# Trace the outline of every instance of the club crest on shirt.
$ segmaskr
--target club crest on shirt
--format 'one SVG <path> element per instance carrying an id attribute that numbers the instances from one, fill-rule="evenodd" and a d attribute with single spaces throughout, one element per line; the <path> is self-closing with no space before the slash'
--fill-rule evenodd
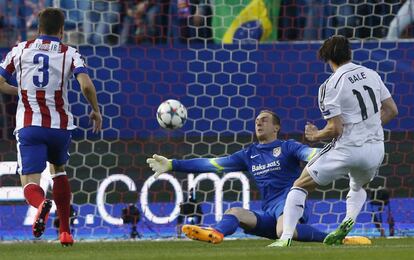
<path id="1" fill-rule="evenodd" d="M 278 157 L 281 153 L 281 147 L 277 147 L 273 149 L 273 156 Z"/>

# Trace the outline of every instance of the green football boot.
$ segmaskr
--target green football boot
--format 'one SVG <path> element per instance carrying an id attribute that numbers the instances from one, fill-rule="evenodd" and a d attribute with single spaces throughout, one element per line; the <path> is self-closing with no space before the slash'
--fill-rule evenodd
<path id="1" fill-rule="evenodd" d="M 324 240 L 323 243 L 327 245 L 339 245 L 343 244 L 343 240 L 352 229 L 355 223 L 353 219 L 348 219 L 340 224 L 340 226 L 334 231 L 328 234 Z"/>
<path id="2" fill-rule="evenodd" d="M 270 244 L 266 247 L 290 247 L 292 243 L 292 239 L 279 239 L 277 240 L 271 244 Z"/>

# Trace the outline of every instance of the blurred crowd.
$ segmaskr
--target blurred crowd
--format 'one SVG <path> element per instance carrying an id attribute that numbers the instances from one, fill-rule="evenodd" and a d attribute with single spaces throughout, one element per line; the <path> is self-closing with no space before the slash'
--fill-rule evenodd
<path id="1" fill-rule="evenodd" d="M 59 7 L 65 11 L 67 21 L 65 26 L 67 41 L 74 44 L 107 44 L 111 45 L 126 44 L 157 43 L 183 43 L 189 41 L 217 41 L 215 27 L 217 22 L 223 22 L 223 27 L 230 26 L 232 22 L 226 24 L 226 20 L 233 17 L 223 17 L 227 10 L 233 10 L 231 5 L 240 6 L 259 1 L 237 0 L 110 0 L 105 1 L 95 0 L 0 0 L 0 46 L 9 46 L 18 41 L 33 37 L 37 32 L 37 14 L 42 8 L 50 6 Z M 391 39 L 412 37 L 412 24 L 414 20 L 414 0 L 399 1 L 395 0 L 382 1 L 372 0 L 359 1 L 352 0 L 259 0 L 265 4 L 259 11 L 270 17 L 270 23 L 272 34 L 267 41 L 310 40 L 322 40 L 333 34 L 340 34 L 359 39 Z"/>

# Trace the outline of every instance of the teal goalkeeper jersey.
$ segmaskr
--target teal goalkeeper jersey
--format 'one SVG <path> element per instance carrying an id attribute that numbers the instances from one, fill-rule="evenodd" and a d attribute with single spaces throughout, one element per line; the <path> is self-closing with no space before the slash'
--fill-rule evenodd
<path id="1" fill-rule="evenodd" d="M 236 171 L 242 171 L 247 172 L 253 176 L 260 191 L 262 202 L 262 209 L 265 211 L 282 200 L 285 200 L 287 194 L 292 186 L 294 181 L 300 176 L 301 172 L 300 161 L 309 161 L 317 152 L 319 148 L 311 148 L 294 140 L 276 140 L 267 144 L 253 143 L 246 148 L 228 156 L 208 159 L 204 158 L 198 158 L 186 160 L 172 160 L 173 170 L 183 172 L 194 173 L 213 172 L 220 173 Z"/>

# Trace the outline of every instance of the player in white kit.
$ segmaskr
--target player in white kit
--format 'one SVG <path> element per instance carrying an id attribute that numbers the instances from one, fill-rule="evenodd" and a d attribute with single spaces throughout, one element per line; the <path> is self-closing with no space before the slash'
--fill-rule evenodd
<path id="1" fill-rule="evenodd" d="M 95 133 L 101 130 L 102 120 L 98 105 L 95 88 L 87 73 L 84 61 L 78 51 L 74 48 L 60 42 L 63 36 L 64 14 L 60 9 L 48 8 L 39 13 L 39 34 L 36 39 L 19 43 L 9 52 L 0 66 L 0 91 L 10 94 L 18 94 L 19 98 L 16 117 L 16 125 L 15 134 L 17 142 L 17 153 L 18 168 L 25 198 L 28 203 L 38 209 L 32 229 L 35 237 L 39 237 L 43 234 L 52 203 L 46 196 L 40 185 L 41 174 L 46 167 L 46 162 L 49 161 L 53 183 L 52 192 L 60 222 L 59 237 L 61 244 L 65 246 L 74 244 L 69 226 L 71 191 L 65 169 L 65 165 L 69 157 L 69 148 L 71 141 L 71 132 L 75 127 L 69 107 L 67 85 L 71 76 L 74 74 L 80 85 L 82 92 L 92 107 L 90 118 L 94 124 L 93 129 Z M 18 85 L 17 91 L 6 83 L 12 81 L 14 74 Z"/>
<path id="2" fill-rule="evenodd" d="M 319 88 L 319 107 L 324 118 L 327 122 L 326 126 L 320 130 L 314 125 L 308 122 L 305 128 L 305 136 L 309 141 L 334 140 L 326 146 L 307 164 L 300 177 L 296 180 L 287 197 L 284 209 L 283 235 L 269 247 L 279 247 L 290 246 L 292 238 L 297 222 L 303 214 L 305 201 L 308 193 L 313 190 L 319 185 L 326 185 L 343 176 L 349 175 L 349 185 L 350 189 L 346 201 L 346 215 L 339 227 L 325 238 L 324 243 L 330 245 L 341 244 L 346 235 L 350 232 L 361 209 L 366 199 L 367 193 L 362 187 L 375 177 L 384 157 L 384 138 L 382 125 L 386 124 L 398 114 L 398 110 L 394 101 L 379 75 L 374 71 L 365 67 L 351 62 L 351 49 L 348 39 L 342 36 L 332 36 L 324 42 L 319 51 L 319 57 L 330 65 L 333 73 Z"/>

